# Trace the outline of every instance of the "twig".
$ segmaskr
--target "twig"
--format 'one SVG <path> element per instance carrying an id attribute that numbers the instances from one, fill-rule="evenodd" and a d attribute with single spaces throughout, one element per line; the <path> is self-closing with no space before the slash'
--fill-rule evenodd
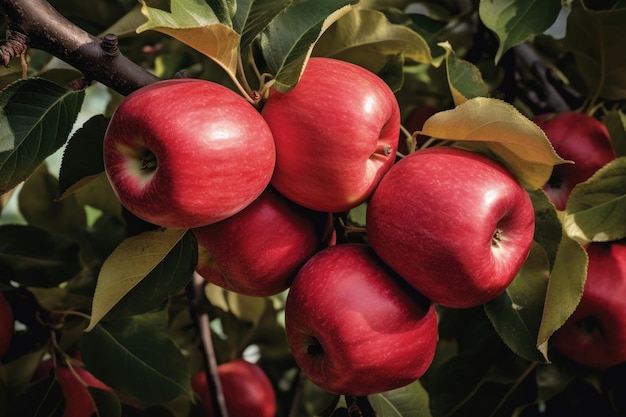
<path id="1" fill-rule="evenodd" d="M 192 290 L 193 292 L 191 300 L 192 315 L 197 321 L 197 326 L 199 330 L 203 349 L 202 352 L 205 364 L 205 371 L 207 376 L 213 383 L 209 383 L 208 386 L 213 402 L 213 410 L 218 410 L 216 417 L 228 417 L 225 401 L 221 384 L 217 370 L 217 361 L 211 335 L 209 314 L 201 308 L 204 297 L 204 286 L 207 282 L 198 273 L 194 272 L 192 282 Z"/>
<path id="2" fill-rule="evenodd" d="M 159 78 L 150 73 L 121 54 L 109 49 L 111 39 L 104 42 L 75 25 L 59 13 L 46 0 L 0 0 L 0 11 L 8 21 L 7 37 L 0 47 L 0 63 L 6 66 L 11 59 L 22 55 L 29 48 L 38 49 L 49 53 L 82 72 L 85 78 L 90 81 L 97 81 L 111 88 L 121 94 L 126 95 L 139 88 L 159 80 Z"/>

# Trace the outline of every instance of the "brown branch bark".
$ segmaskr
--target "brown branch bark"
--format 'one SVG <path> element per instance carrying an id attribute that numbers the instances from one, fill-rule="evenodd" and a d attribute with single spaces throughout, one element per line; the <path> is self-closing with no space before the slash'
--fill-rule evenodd
<path id="1" fill-rule="evenodd" d="M 0 49 L 0 62 L 6 66 L 11 59 L 22 54 L 28 47 L 45 51 L 58 58 L 80 71 L 88 81 L 97 81 L 111 88 L 121 94 L 126 95 L 139 88 L 159 80 L 158 78 L 130 60 L 120 53 L 112 37 L 104 41 L 86 32 L 68 20 L 57 11 L 45 0 L 0 0 L 0 10 L 8 21 L 7 37 Z"/>

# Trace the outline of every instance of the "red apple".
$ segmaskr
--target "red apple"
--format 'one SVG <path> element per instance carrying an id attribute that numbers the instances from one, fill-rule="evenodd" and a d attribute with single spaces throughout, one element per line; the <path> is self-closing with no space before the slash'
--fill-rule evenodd
<path id="1" fill-rule="evenodd" d="M 215 264 L 200 256 L 196 271 L 208 281 L 232 291 L 251 296 L 267 296 L 279 293 L 288 288 L 297 270 L 315 253 L 327 244 L 332 227 L 332 214 L 313 211 L 297 205 L 276 192 L 272 187 L 268 187 L 257 199 L 242 211 L 222 221 L 193 230 L 199 245 L 207 250 Z M 215 265 L 219 268 L 220 273 L 215 273 Z"/>
<path id="2" fill-rule="evenodd" d="M 275 162 L 275 149 L 271 132 L 259 112 L 242 97 L 225 87 L 209 81 L 189 79 L 176 79 L 154 83 L 131 93 L 119 106 L 111 119 L 104 140 L 104 161 L 106 172 L 116 194 L 124 206 L 139 218 L 160 226 L 176 228 L 198 227 L 224 219 L 243 209 L 262 193 L 270 181 Z"/>
<path id="3" fill-rule="evenodd" d="M 483 304 L 503 292 L 520 270 L 528 255 L 534 237 L 534 210 L 527 192 L 504 166 L 487 157 L 477 153 L 450 147 L 437 147 L 417 151 L 399 161 L 385 176 L 369 201 L 366 218 L 368 239 L 377 254 L 394 270 L 433 302 L 452 308 L 465 308 Z"/>
<path id="4" fill-rule="evenodd" d="M 2 292 L 0 292 L 0 359 L 7 350 L 13 336 L 14 328 L 14 320 L 13 311 L 11 306 Z"/>
<path id="5" fill-rule="evenodd" d="M 402 387 L 421 377 L 432 363 L 438 338 L 437 320 L 434 305 L 401 280 L 382 263 L 369 246 L 361 244 L 345 243 L 324 249 L 312 257 L 299 271 L 288 293 L 285 309 L 285 323 L 288 342 L 295 359 L 304 374 L 314 383 L 326 391 L 338 394 L 364 396 Z"/>
<path id="6" fill-rule="evenodd" d="M 617 157 L 606 126 L 598 120 L 585 114 L 571 111 L 557 114 L 545 114 L 537 116 L 534 120 L 547 136 L 557 153 L 563 158 L 574 162 L 574 164 L 561 164 L 554 167 L 551 177 L 545 185 L 544 189 L 557 209 L 564 210 L 571 191 L 579 183 L 586 181 L 599 169 Z"/>
<path id="7" fill-rule="evenodd" d="M 397 101 L 391 89 L 375 74 L 359 66 L 335 59 L 314 57 L 310 59 L 297 86 L 285 94 L 272 89 L 261 113 L 270 127 L 276 143 L 277 161 L 271 184 L 286 197 L 303 206 L 323 212 L 342 212 L 354 207 L 367 199 L 383 175 L 394 162 L 398 146 L 400 123 L 400 113 Z"/>
<path id="8" fill-rule="evenodd" d="M 226 407 L 229 417 L 274 417 L 276 413 L 276 395 L 270 380 L 260 367 L 243 359 L 237 359 L 218 366 L 217 371 L 224 397 Z M 204 412 L 204 417 L 213 417 L 214 413 L 206 372 L 199 372 L 193 375 L 191 382 L 192 388 L 200 398 Z"/>
<path id="9" fill-rule="evenodd" d="M 602 243 L 596 242 L 589 244 L 587 251 L 589 259 L 587 276 L 582 297 L 574 313 L 560 329 L 551 338 L 552 346 L 574 361 L 593 368 L 603 369 L 626 362 L 626 240 Z"/>

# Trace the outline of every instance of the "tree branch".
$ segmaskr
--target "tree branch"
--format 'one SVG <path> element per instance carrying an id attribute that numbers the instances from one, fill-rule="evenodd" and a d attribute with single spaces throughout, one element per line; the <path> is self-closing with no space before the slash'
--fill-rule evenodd
<path id="1" fill-rule="evenodd" d="M 107 35 L 104 42 L 75 25 L 59 13 L 46 0 L 0 0 L 0 10 L 8 20 L 7 36 L 4 44 L 0 46 L 0 63 L 6 66 L 10 60 L 24 53 L 28 47 L 42 50 L 60 59 L 80 71 L 88 81 L 97 81 L 111 88 L 121 94 L 126 95 L 139 88 L 159 80 L 158 78 L 130 60 L 120 53 L 113 35 Z"/>

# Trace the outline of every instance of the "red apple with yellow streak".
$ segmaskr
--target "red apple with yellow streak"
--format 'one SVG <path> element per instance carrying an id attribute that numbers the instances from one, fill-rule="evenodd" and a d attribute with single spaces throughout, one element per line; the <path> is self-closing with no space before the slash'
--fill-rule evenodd
<path id="1" fill-rule="evenodd" d="M 271 132 L 259 112 L 241 96 L 219 84 L 199 79 L 172 79 L 151 84 L 128 95 L 113 114 L 104 138 L 104 167 L 112 186 L 121 203 L 137 217 L 159 226 L 174 228 L 193 228 L 216 222 L 239 212 L 261 194 L 271 179 L 275 162 L 275 147 Z"/>

